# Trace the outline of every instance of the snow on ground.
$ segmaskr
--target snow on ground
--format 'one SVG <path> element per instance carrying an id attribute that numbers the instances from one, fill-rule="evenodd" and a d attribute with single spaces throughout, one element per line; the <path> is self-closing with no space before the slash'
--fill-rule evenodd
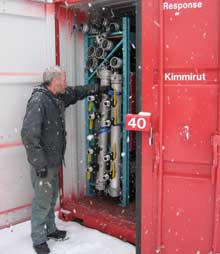
<path id="1" fill-rule="evenodd" d="M 57 224 L 58 228 L 67 230 L 69 239 L 64 241 L 57 241 L 51 240 L 47 242 L 51 250 L 51 254 L 135 254 L 135 247 L 128 243 L 122 241 L 118 239 L 102 233 L 96 230 L 90 229 L 79 224 L 74 222 L 64 222 L 57 219 Z M 32 247 L 32 242 L 30 236 L 30 221 L 24 223 L 16 225 L 6 229 L 0 230 L 0 254 L 35 254 L 35 253 Z"/>

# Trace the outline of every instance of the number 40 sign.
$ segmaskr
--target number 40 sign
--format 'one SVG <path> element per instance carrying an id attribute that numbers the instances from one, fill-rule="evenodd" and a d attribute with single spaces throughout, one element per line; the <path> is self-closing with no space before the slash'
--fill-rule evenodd
<path id="1" fill-rule="evenodd" d="M 141 112 L 138 114 L 127 114 L 126 117 L 126 130 L 133 131 L 140 131 L 144 132 L 145 131 L 149 131 L 151 126 L 151 113 L 145 112 Z"/>

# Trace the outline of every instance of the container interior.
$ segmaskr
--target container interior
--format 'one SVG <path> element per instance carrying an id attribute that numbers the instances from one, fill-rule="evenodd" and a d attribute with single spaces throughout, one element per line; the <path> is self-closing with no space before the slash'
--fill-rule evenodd
<path id="1" fill-rule="evenodd" d="M 135 226 L 136 160 L 136 137 L 134 132 L 126 132 L 125 127 L 125 117 L 127 113 L 136 113 L 136 11 L 136 1 L 93 1 L 64 6 L 73 12 L 73 19 L 72 24 L 65 25 L 68 29 L 61 29 L 60 35 L 61 45 L 61 62 L 67 70 L 69 80 L 77 84 L 91 84 L 98 83 L 104 92 L 87 98 L 86 102 L 81 102 L 74 108 L 68 110 L 67 117 L 68 145 L 66 159 L 68 171 L 64 169 L 64 192 L 67 197 L 63 207 L 67 210 L 75 210 L 74 216 L 84 220 L 87 207 L 91 215 L 91 210 L 125 220 Z M 74 138 L 77 144 L 75 148 L 71 147 Z M 69 37 L 71 43 L 67 43 Z M 74 129 L 74 133 L 69 132 Z M 77 209 L 81 211 L 79 215 Z M 68 184 L 72 181 L 72 185 Z"/>

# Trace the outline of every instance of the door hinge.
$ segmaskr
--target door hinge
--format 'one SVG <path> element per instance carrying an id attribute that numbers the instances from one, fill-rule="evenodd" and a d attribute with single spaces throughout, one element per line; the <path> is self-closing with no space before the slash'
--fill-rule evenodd
<path id="1" fill-rule="evenodd" d="M 219 161 L 219 155 L 220 139 L 220 135 L 215 135 L 211 137 L 211 142 L 213 149 L 213 159 L 211 171 L 211 183 L 214 184 L 216 179 L 216 171 Z"/>

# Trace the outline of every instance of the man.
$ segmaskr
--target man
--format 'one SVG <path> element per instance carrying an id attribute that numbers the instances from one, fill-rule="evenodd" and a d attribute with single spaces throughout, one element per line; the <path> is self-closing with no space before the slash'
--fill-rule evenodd
<path id="1" fill-rule="evenodd" d="M 105 92 L 100 90 L 98 85 L 69 87 L 66 86 L 66 73 L 58 66 L 54 66 L 46 70 L 43 75 L 43 84 L 33 90 L 31 97 L 28 102 L 21 133 L 22 138 L 26 151 L 28 160 L 31 167 L 31 179 L 35 195 L 32 202 L 31 235 L 35 251 L 39 254 L 48 254 L 50 251 L 47 242 L 48 238 L 62 239 L 66 237 L 66 231 L 56 229 L 54 210 L 58 194 L 59 186 L 59 179 L 58 172 L 63 162 L 66 145 L 65 116 L 64 115 L 65 108 L 88 96 L 101 92 Z"/>

